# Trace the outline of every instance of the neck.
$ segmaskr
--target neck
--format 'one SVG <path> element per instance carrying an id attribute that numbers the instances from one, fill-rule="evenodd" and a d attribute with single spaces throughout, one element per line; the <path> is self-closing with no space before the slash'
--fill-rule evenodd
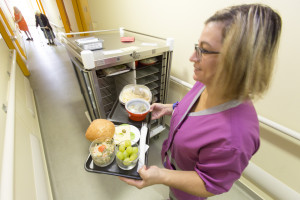
<path id="1" fill-rule="evenodd" d="M 195 112 L 208 109 L 218 105 L 222 104 L 231 100 L 232 99 L 225 98 L 222 96 L 215 90 L 209 87 L 206 87 L 202 93 L 198 100 L 195 104 L 192 110 L 192 112 Z"/>

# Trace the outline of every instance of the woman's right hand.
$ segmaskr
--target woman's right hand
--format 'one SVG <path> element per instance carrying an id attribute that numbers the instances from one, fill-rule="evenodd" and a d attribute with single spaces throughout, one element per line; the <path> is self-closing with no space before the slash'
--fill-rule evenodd
<path id="1" fill-rule="evenodd" d="M 150 106 L 150 112 L 152 112 L 152 118 L 150 119 L 154 120 L 159 118 L 165 115 L 171 115 L 173 110 L 172 105 L 173 104 L 167 104 L 155 103 Z"/>
<path id="2" fill-rule="evenodd" d="M 162 178 L 161 172 L 162 170 L 156 166 L 150 166 L 148 169 L 145 165 L 137 172 L 139 173 L 142 180 L 137 180 L 123 177 L 119 177 L 119 179 L 125 182 L 130 185 L 137 187 L 139 189 L 140 189 L 156 184 L 162 184 Z"/>

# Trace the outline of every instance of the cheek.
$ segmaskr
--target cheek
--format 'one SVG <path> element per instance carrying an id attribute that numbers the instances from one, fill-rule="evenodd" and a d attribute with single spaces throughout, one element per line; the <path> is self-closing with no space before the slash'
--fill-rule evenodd
<path id="1" fill-rule="evenodd" d="M 205 71 L 205 78 L 208 80 L 212 80 L 216 73 L 217 69 L 217 63 L 215 61 L 211 61 L 213 62 L 206 63 L 204 71 Z"/>
<path id="2" fill-rule="evenodd" d="M 212 58 L 213 59 L 206 58 L 208 59 L 204 59 L 195 67 L 199 67 L 201 70 L 194 69 L 194 71 L 193 76 L 194 80 L 202 82 L 205 84 L 209 84 L 213 79 L 216 73 L 217 69 L 217 60 Z"/>
<path id="3" fill-rule="evenodd" d="M 216 74 L 217 70 L 217 65 L 215 63 L 211 68 L 211 74 L 214 75 Z"/>
<path id="4" fill-rule="evenodd" d="M 218 63 L 217 59 L 215 59 L 211 60 L 208 64 L 208 65 L 210 69 L 211 73 L 215 74 L 217 70 L 217 64 L 218 66 L 217 62 Z"/>

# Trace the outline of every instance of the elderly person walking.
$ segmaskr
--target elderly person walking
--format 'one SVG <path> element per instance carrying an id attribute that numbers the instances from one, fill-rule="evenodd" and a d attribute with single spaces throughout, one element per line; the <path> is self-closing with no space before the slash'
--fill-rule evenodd
<path id="1" fill-rule="evenodd" d="M 36 23 L 36 27 L 40 26 L 40 27 L 43 32 L 46 39 L 48 39 L 49 42 L 46 44 L 50 45 L 54 45 L 55 44 L 54 41 L 55 36 L 53 32 L 52 28 L 47 17 L 43 14 L 38 11 L 35 14 Z"/>
<path id="2" fill-rule="evenodd" d="M 22 15 L 21 11 L 16 7 L 13 7 L 14 11 L 14 15 L 15 19 L 14 20 L 18 25 L 20 30 L 24 31 L 27 37 L 27 39 L 25 40 L 31 41 L 29 40 L 33 40 L 33 39 L 30 33 L 26 22 L 23 16 Z"/>

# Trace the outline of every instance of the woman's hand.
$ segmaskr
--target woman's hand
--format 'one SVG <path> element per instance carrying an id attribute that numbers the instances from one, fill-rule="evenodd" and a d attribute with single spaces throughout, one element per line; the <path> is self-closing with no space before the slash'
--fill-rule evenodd
<path id="1" fill-rule="evenodd" d="M 162 179 L 161 173 L 160 171 L 161 169 L 156 166 L 151 166 L 148 168 L 144 165 L 139 171 L 140 177 L 141 175 L 142 180 L 137 180 L 128 178 L 120 177 L 118 178 L 121 180 L 125 182 L 130 185 L 137 187 L 139 189 L 156 184 L 160 184 Z"/>
<path id="2" fill-rule="evenodd" d="M 134 186 L 140 189 L 156 184 L 163 184 L 170 187 L 175 188 L 196 196 L 203 197 L 207 197 L 215 195 L 206 190 L 206 187 L 204 182 L 197 173 L 196 171 L 191 171 L 171 170 L 163 168 L 159 168 L 156 166 L 151 166 L 147 169 L 144 165 L 139 171 L 140 177 L 141 175 L 142 180 L 137 180 L 121 177 L 118 178 L 130 185 Z"/>
<path id="3" fill-rule="evenodd" d="M 152 112 L 152 120 L 158 119 L 159 118 L 165 115 L 171 115 L 173 110 L 172 105 L 173 104 L 167 104 L 155 103 L 150 106 L 150 112 Z"/>

